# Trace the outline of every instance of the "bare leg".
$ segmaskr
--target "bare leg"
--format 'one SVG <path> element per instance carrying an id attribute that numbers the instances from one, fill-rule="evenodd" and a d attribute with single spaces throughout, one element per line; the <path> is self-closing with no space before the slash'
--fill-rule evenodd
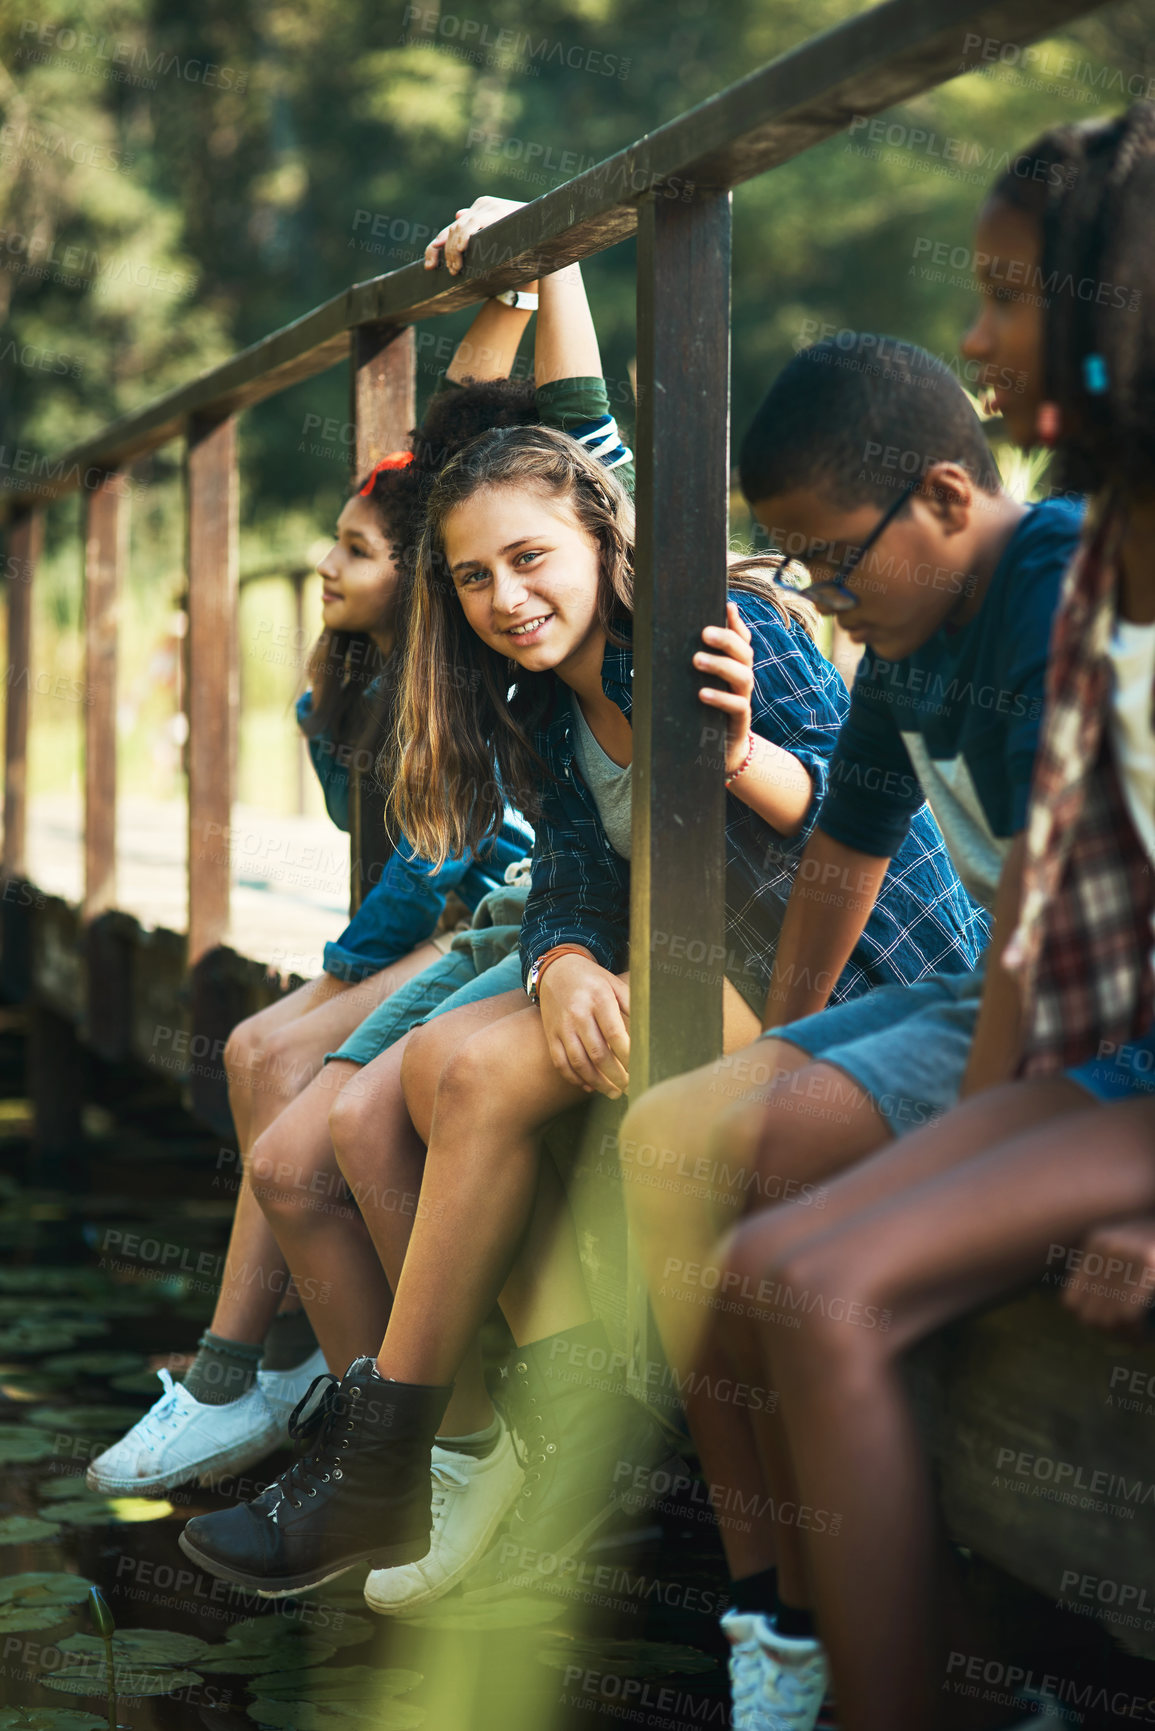
<path id="1" fill-rule="evenodd" d="M 349 987 L 324 974 L 236 1027 L 225 1048 L 230 1100 L 242 1163 L 258 1137 L 320 1069 L 325 1053 L 340 1045 L 378 1003 L 440 954 L 432 945 L 423 944 L 391 967 Z M 296 1307 L 287 1264 L 253 1193 L 247 1170 L 243 1171 L 221 1284 L 210 1328 L 215 1334 L 256 1345 L 263 1340 L 279 1307 Z"/>
<path id="2" fill-rule="evenodd" d="M 1073 1243 L 1098 1222 L 1150 1209 L 1155 1199 L 1155 1108 L 1149 1100 L 1100 1109 L 1076 1086 L 1061 1079 L 999 1088 L 965 1103 L 944 1120 L 865 1163 L 832 1186 L 823 1228 L 793 1207 L 748 1224 L 735 1236 L 729 1265 L 735 1275 L 826 1299 L 797 1313 L 797 1327 L 760 1329 L 761 1361 L 779 1387 L 788 1449 L 775 1473 L 775 1493 L 842 1513 L 837 1544 L 807 1535 L 807 1565 L 822 1633 L 831 1653 L 846 1731 L 930 1731 L 942 1709 L 941 1616 L 935 1548 L 936 1518 L 929 1476 L 896 1364 L 902 1352 L 946 1322 L 1042 1272 L 1050 1243 Z M 876 1318 L 889 1312 L 890 1328 L 851 1326 L 845 1317 Z"/>
<path id="3" fill-rule="evenodd" d="M 516 992 L 503 1000 L 517 1009 L 470 1036 L 447 1063 L 439 1081 L 430 1129 L 420 1211 L 414 1225 L 378 1363 L 381 1374 L 412 1383 L 449 1383 L 500 1293 L 528 1230 L 538 1192 L 540 1159 L 536 1133 L 547 1120 L 585 1096 L 562 1079 L 550 1061 L 538 1013 Z M 408 1063 L 402 1069 L 408 1098 L 410 1084 Z"/>
<path id="4" fill-rule="evenodd" d="M 249 1163 L 255 1196 L 292 1271 L 296 1287 L 330 1368 L 340 1372 L 356 1357 L 373 1348 L 384 1333 L 391 1302 L 389 1285 L 372 1241 L 339 1173 L 328 1129 L 329 1114 L 343 1084 L 360 1073 L 356 1064 L 333 1060 L 255 1141 Z"/>
<path id="5" fill-rule="evenodd" d="M 470 1037 L 526 1007 L 521 993 L 511 993 L 440 1016 L 388 1050 L 345 1086 L 329 1120 L 340 1166 L 362 1211 L 392 1285 L 399 1281 L 415 1220 L 433 1211 L 427 1191 L 422 1189 L 426 1147 L 413 1125 L 400 1082 L 403 1061 L 421 1119 L 428 1125 L 438 1081 L 449 1061 Z M 542 1160 L 526 1243 L 501 1302 L 518 1340 L 538 1339 L 589 1318 L 588 1300 L 565 1194 L 551 1161 Z M 481 1428 L 492 1413 L 482 1374 L 480 1353 L 475 1340 L 461 1362 L 450 1407 L 442 1424 L 446 1435 Z"/>
<path id="6" fill-rule="evenodd" d="M 805 1053 L 784 1041 L 766 1038 L 648 1092 L 628 1113 L 618 1142 L 628 1213 L 646 1270 L 653 1310 L 669 1363 L 686 1385 L 683 1403 L 707 1481 L 732 1493 L 735 1506 L 752 1507 L 764 1501 L 767 1487 L 751 1415 L 768 1396 L 755 1378 L 740 1405 L 731 1397 L 730 1364 L 712 1331 L 711 1293 L 720 1279 L 713 1250 L 720 1232 L 743 1212 L 802 1194 L 820 1204 L 819 1179 L 886 1142 L 890 1132 L 870 1100 L 844 1073 L 811 1062 Z M 733 1579 L 770 1567 L 777 1559 L 774 1527 L 722 1514 L 718 1524 Z"/>
<path id="7" fill-rule="evenodd" d="M 550 1060 L 538 1011 L 526 1008 L 519 992 L 487 1004 L 495 1024 L 471 1035 L 444 1064 L 430 1110 L 430 1074 L 414 1041 L 403 1066 L 403 1084 L 416 1127 L 429 1123 L 422 1211 L 415 1222 L 379 1364 L 382 1373 L 406 1381 L 448 1381 L 465 1348 L 499 1294 L 518 1342 L 579 1325 L 590 1317 L 572 1223 L 555 1177 L 542 1180 L 537 1134 L 547 1121 L 587 1096 L 561 1078 Z M 555 1266 L 560 1255 L 574 1271 L 570 1298 L 557 1304 L 539 1299 L 542 1261 Z M 738 1016 L 737 1025 L 748 1032 L 751 1018 Z M 507 1285 L 517 1261 L 519 1275 Z"/>

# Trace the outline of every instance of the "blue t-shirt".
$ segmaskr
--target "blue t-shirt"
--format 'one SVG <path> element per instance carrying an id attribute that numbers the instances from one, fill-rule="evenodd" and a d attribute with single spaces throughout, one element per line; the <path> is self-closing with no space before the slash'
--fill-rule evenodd
<path id="1" fill-rule="evenodd" d="M 889 663 L 867 648 L 856 675 L 849 713 L 840 733 L 817 826 L 834 840 L 874 857 L 894 857 L 924 797 L 935 815 L 959 876 L 972 897 L 990 910 L 1010 839 L 1024 828 L 1043 702 L 1051 629 L 1063 576 L 1078 543 L 1084 507 L 1064 499 L 1031 506 L 1006 544 L 977 616 L 956 631 L 941 628 L 906 659 Z"/>

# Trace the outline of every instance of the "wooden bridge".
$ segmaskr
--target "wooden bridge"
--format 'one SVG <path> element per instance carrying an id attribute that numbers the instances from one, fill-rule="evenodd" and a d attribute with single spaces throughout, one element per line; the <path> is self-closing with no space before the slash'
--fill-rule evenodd
<path id="1" fill-rule="evenodd" d="M 654 966 L 652 934 L 680 934 L 706 946 L 723 946 L 723 787 L 712 766 L 699 760 L 700 712 L 689 662 L 702 610 L 722 616 L 728 528 L 731 190 L 850 126 L 959 74 L 967 37 L 1027 44 L 1089 9 L 1086 0 L 890 0 L 817 37 L 492 227 L 473 241 L 463 274 L 429 276 L 419 261 L 359 285 L 54 459 L 32 462 L 0 498 L 7 529 L 8 675 L 0 945 L 0 990 L 30 1010 L 30 1087 L 45 1148 L 78 1128 L 77 1052 L 182 1071 L 192 1109 L 213 1124 L 228 1124 L 221 1052 L 230 1027 L 283 988 L 262 959 L 231 943 L 228 839 L 234 808 L 238 691 L 238 416 L 252 405 L 329 366 L 349 366 L 354 474 L 402 443 L 415 421 L 415 326 L 637 235 L 638 566 L 635 656 L 631 1068 L 636 1089 L 709 1060 L 721 1047 L 721 982 L 688 977 L 671 993 Z M 936 1340 L 917 1362 L 954 1535 L 1056 1600 L 1068 1573 L 1133 1584 L 1147 1580 L 1154 1478 L 1149 1400 L 1115 1403 L 1125 1379 L 1155 1377 L 1155 1348 L 1121 1349 L 1068 1321 L 1048 1293 L 1032 1293 Z M 148 925 L 128 904 L 117 882 L 117 595 L 124 576 L 127 487 L 136 458 L 181 439 L 187 456 L 187 929 Z M 28 874 L 28 746 L 31 603 L 46 503 L 80 491 L 86 506 L 85 607 L 86 679 L 83 865 L 73 895 L 50 894 Z M 597 1223 L 596 1297 L 637 1368 L 652 1355 L 645 1299 L 611 1181 L 583 1181 L 580 1160 L 575 1193 Z M 355 905 L 384 841 L 379 797 L 361 780 L 355 795 L 350 894 Z M 1115 1628 L 1133 1649 L 1155 1657 L 1155 1634 Z"/>

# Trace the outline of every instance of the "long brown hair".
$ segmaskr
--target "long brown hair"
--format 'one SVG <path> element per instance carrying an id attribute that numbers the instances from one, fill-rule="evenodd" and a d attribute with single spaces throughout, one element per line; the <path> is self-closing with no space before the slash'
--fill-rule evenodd
<path id="1" fill-rule="evenodd" d="M 550 772 L 532 745 L 533 732 L 549 715 L 558 693 L 553 672 L 529 673 L 484 643 L 468 623 L 445 559 L 445 531 L 450 514 L 482 488 L 535 488 L 570 504 L 579 524 L 594 540 L 598 553 L 597 620 L 610 642 L 625 642 L 633 603 L 635 518 L 632 500 L 612 473 L 567 434 L 537 426 L 485 432 L 445 466 L 431 489 L 418 557 L 411 616 L 402 668 L 388 816 L 422 857 L 439 864 L 498 835 L 508 800 L 532 821 L 540 814 L 541 787 Z M 775 556 L 761 556 L 730 566 L 728 584 L 770 600 L 788 623 L 795 620 L 813 636 L 818 616 L 812 604 L 774 579 L 806 576 L 802 568 Z"/>
<path id="2" fill-rule="evenodd" d="M 374 511 L 399 572 L 394 619 L 394 642 L 402 645 L 408 632 L 415 563 L 425 518 L 425 502 L 432 482 L 446 461 L 489 427 L 531 425 L 537 417 L 533 380 L 514 379 L 477 380 L 469 377 L 433 396 L 421 424 L 411 435 L 413 461 L 404 467 L 378 470 L 364 496 Z M 366 632 L 322 630 L 307 661 L 306 680 L 312 692 L 312 705 L 303 725 L 305 732 L 356 749 L 356 760 L 371 764 L 392 736 L 401 663 L 399 650 L 384 655 Z M 367 476 L 354 491 L 360 495 L 370 482 Z M 378 761 L 379 780 L 387 766 Z"/>

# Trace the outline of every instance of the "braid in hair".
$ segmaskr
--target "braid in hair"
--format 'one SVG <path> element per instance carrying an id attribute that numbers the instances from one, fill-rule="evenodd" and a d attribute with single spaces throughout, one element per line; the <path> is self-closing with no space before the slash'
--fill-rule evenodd
<path id="1" fill-rule="evenodd" d="M 1155 484 L 1155 256 L 1155 105 L 1143 102 L 1111 120 L 1056 127 L 1019 156 L 992 189 L 992 198 L 1021 208 L 1039 222 L 1041 241 L 1040 295 L 1045 297 L 1044 389 L 1060 409 L 1059 486 L 1074 491 L 1096 491 L 1110 479 L 1129 490 Z"/>

